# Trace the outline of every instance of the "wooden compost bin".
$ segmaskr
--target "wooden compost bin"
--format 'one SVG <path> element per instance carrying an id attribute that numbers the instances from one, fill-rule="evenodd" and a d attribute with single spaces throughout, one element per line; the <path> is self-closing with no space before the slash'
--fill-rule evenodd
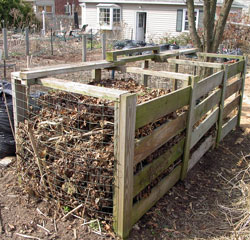
<path id="1" fill-rule="evenodd" d="M 118 236 L 125 239 L 129 234 L 131 227 L 179 180 L 185 178 L 187 174 L 199 160 L 212 146 L 216 145 L 233 129 L 240 124 L 240 118 L 242 105 L 246 66 L 247 59 L 242 56 L 226 56 L 227 58 L 238 59 L 236 63 L 228 64 L 182 60 L 177 58 L 182 54 L 197 52 L 196 49 L 177 51 L 165 53 L 159 53 L 159 47 L 151 47 L 121 51 L 107 52 L 107 61 L 92 62 L 33 69 L 24 72 L 12 73 L 12 78 L 15 124 L 15 128 L 18 128 L 18 122 L 22 121 L 27 105 L 25 97 L 25 87 L 34 84 L 40 84 L 55 89 L 101 98 L 105 98 L 115 101 L 115 153 L 117 162 L 115 176 L 113 203 L 113 211 L 114 229 Z M 119 70 L 121 66 L 129 62 L 144 60 L 143 68 L 126 67 L 126 71 L 141 74 L 145 86 L 150 75 L 168 78 L 186 82 L 185 87 L 176 90 L 165 95 L 141 104 L 136 105 L 136 95 L 128 92 L 76 83 L 48 77 L 53 75 L 88 70 L 93 70 L 95 79 L 101 79 L 101 69 Z M 185 110 L 173 120 L 168 121 L 152 131 L 150 135 L 135 141 L 135 131 L 140 128 L 157 120 L 171 113 L 184 108 Z M 163 154 L 145 166 L 134 174 L 135 167 L 162 146 L 181 132 L 184 133 L 184 137 Z M 193 66 L 196 74 L 196 68 L 207 67 L 216 69 L 215 73 L 204 79 L 196 75 L 178 73 L 178 67 L 182 64 Z M 137 201 L 132 200 L 144 189 L 174 163 L 177 159 L 181 159 L 168 174 L 152 188 L 149 195 Z M 158 62 L 169 62 L 175 65 L 175 72 L 153 71 L 149 69 L 149 59 Z M 154 53 L 136 56 L 116 58 L 121 55 L 144 52 L 150 50 Z M 224 58 L 225 55 L 197 53 L 200 57 L 209 57 Z M 210 129 L 215 126 L 214 134 L 208 134 Z"/>

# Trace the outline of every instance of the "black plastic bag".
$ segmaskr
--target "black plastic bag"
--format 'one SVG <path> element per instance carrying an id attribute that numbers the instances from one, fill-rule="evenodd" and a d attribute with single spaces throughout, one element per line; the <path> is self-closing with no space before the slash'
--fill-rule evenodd
<path id="1" fill-rule="evenodd" d="M 10 122 L 11 121 L 13 127 L 14 127 L 13 106 L 12 99 L 11 84 L 7 82 L 3 81 L 0 81 L 0 159 L 1 159 L 7 156 L 14 156 L 16 151 L 14 137 L 11 129 Z M 8 111 L 10 115 L 10 121 L 9 119 L 5 103 L 4 94 L 5 93 L 7 103 Z"/>

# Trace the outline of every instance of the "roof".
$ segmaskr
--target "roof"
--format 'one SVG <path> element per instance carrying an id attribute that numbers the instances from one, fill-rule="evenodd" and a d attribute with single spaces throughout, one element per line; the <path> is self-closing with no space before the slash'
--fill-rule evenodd
<path id="1" fill-rule="evenodd" d="M 111 4 L 113 3 L 117 4 L 121 3 L 136 4 L 147 4 L 164 5 L 186 5 L 186 4 L 185 0 L 114 0 L 116 1 L 109 0 L 111 1 L 103 0 L 79 0 L 79 3 L 107 3 Z M 234 1 L 232 7 L 240 8 L 244 8 L 244 5 L 236 1 Z M 203 2 L 200 1 L 202 0 L 194 0 L 196 6 L 203 6 Z M 217 3 L 218 5 L 222 5 L 223 1 L 224 0 L 218 0 Z"/>

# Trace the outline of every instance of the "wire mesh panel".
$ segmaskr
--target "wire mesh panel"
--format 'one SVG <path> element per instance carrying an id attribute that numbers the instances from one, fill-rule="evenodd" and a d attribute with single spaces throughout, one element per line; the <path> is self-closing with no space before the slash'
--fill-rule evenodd
<path id="1" fill-rule="evenodd" d="M 67 92 L 44 89 L 45 91 L 38 94 L 33 94 L 33 86 L 29 90 L 27 86 L 24 91 L 20 92 L 18 101 L 25 101 L 24 110 L 17 106 L 17 112 L 22 113 L 24 120 L 17 125 L 17 149 L 19 158 L 18 165 L 18 170 L 21 176 L 22 183 L 27 192 L 36 196 L 55 199 L 62 207 L 74 208 L 83 203 L 84 208 L 81 208 L 82 215 L 86 214 L 92 218 L 99 218 L 112 221 L 113 203 L 114 165 L 115 164 L 114 149 L 114 102 L 107 100 Z M 25 98 L 20 96 L 25 94 Z"/>

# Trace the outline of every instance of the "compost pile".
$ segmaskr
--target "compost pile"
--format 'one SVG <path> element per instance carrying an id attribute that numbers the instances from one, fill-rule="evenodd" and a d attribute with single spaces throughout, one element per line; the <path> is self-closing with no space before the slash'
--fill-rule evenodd
<path id="1" fill-rule="evenodd" d="M 28 117 L 24 123 L 20 123 L 17 142 L 19 159 L 18 166 L 18 170 L 21 174 L 23 187 L 28 193 L 38 197 L 43 197 L 56 199 L 60 206 L 74 208 L 82 204 L 86 207 L 80 209 L 82 215 L 87 215 L 92 218 L 101 218 L 108 221 L 112 219 L 114 172 L 115 163 L 114 150 L 114 103 L 107 100 L 58 91 L 48 93 L 39 97 L 30 107 Z M 139 85 L 131 79 L 127 81 L 118 81 L 108 80 L 101 82 L 91 84 L 136 92 L 138 95 L 138 104 L 160 96 L 167 94 L 168 90 L 149 89 Z M 174 117 L 173 114 L 169 114 L 155 123 L 140 128 L 136 133 L 137 138 L 150 134 L 155 128 Z"/>

